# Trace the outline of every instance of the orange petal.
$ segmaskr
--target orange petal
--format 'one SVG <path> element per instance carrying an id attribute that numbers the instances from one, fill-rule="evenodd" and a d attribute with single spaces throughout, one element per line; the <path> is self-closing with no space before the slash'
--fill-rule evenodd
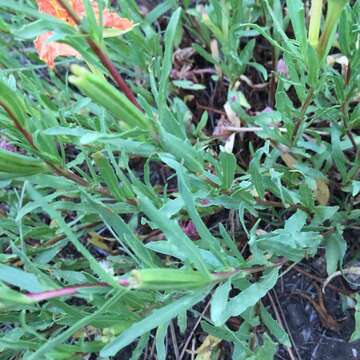
<path id="1" fill-rule="evenodd" d="M 37 0 L 39 11 L 43 12 L 61 19 L 67 22 L 72 25 L 74 25 L 73 21 L 65 9 L 61 6 L 57 0 Z M 104 27 L 111 28 L 123 31 L 131 29 L 134 23 L 129 19 L 120 17 L 117 13 L 104 9 L 103 12 L 103 23 Z M 83 18 L 86 14 L 85 7 L 82 0 L 70 0 L 69 3 L 80 18 Z M 96 1 L 91 1 L 91 4 L 94 11 L 96 17 L 99 18 L 99 11 L 98 6 Z"/>
<path id="2" fill-rule="evenodd" d="M 59 56 L 75 56 L 80 57 L 80 54 L 69 45 L 56 42 L 48 42 L 49 37 L 53 34 L 50 31 L 39 36 L 34 42 L 36 48 L 39 54 L 40 59 L 47 63 L 50 68 L 55 68 L 55 59 Z M 70 17 L 65 9 L 61 6 L 57 0 L 37 0 L 39 11 L 61 19 L 71 25 L 75 25 L 74 21 Z M 105 9 L 103 12 L 103 27 L 124 31 L 133 28 L 133 23 L 130 19 L 123 18 L 114 12 Z M 70 0 L 69 3 L 81 19 L 87 14 L 82 0 Z M 90 1 L 96 17 L 99 18 L 99 9 L 96 1 Z"/>
<path id="3" fill-rule="evenodd" d="M 69 45 L 56 42 L 48 42 L 48 40 L 52 34 L 52 32 L 47 32 L 37 37 L 34 43 L 35 47 L 39 54 L 40 59 L 43 61 L 52 69 L 55 67 L 55 59 L 59 56 L 73 56 L 80 57 L 79 53 L 71 47 Z"/>
<path id="4" fill-rule="evenodd" d="M 103 14 L 103 26 L 109 28 L 111 28 L 123 31 L 130 29 L 134 26 L 133 21 L 129 20 L 130 19 L 120 17 L 119 15 L 113 12 L 104 9 Z"/>
<path id="5" fill-rule="evenodd" d="M 117 13 L 104 9 L 103 12 L 103 27 L 111 28 L 123 31 L 131 29 L 134 25 L 132 21 L 126 18 L 120 17 Z M 74 9 L 80 17 L 86 16 L 86 11 L 84 6 L 82 0 L 73 0 L 72 4 Z M 91 1 L 91 4 L 96 17 L 99 18 L 99 11 L 98 6 L 96 1 Z"/>
<path id="6" fill-rule="evenodd" d="M 57 0 L 37 0 L 37 6 L 38 4 L 39 11 L 58 18 L 63 20 L 71 24 L 75 24 L 69 16 L 66 10 L 59 4 Z"/>

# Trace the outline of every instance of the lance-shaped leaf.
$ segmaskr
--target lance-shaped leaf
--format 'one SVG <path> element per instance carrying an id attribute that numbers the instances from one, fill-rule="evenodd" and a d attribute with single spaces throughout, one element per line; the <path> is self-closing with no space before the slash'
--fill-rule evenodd
<path id="1" fill-rule="evenodd" d="M 142 320 L 136 323 L 126 330 L 118 337 L 116 338 L 102 349 L 101 356 L 107 357 L 115 355 L 120 350 L 142 335 L 161 325 L 187 310 L 200 301 L 206 296 L 207 292 L 196 292 L 173 301 L 161 308 L 155 310 L 149 315 Z"/>
<path id="2" fill-rule="evenodd" d="M 22 306 L 33 303 L 34 301 L 25 295 L 22 294 L 10 288 L 4 284 L 0 282 L 0 310 L 6 309 L 6 310 L 14 306 Z"/>
<path id="3" fill-rule="evenodd" d="M 19 126 L 23 126 L 26 122 L 26 111 L 25 106 L 22 100 L 16 93 L 16 92 L 9 88 L 7 85 L 0 81 L 0 105 L 8 114 L 11 118 L 11 120 L 17 122 Z"/>
<path id="4" fill-rule="evenodd" d="M 2 149 L 0 149 L 0 177 L 4 179 L 5 178 L 10 178 L 18 176 L 27 176 L 44 173 L 48 171 L 47 165 L 41 160 L 19 154 Z"/>

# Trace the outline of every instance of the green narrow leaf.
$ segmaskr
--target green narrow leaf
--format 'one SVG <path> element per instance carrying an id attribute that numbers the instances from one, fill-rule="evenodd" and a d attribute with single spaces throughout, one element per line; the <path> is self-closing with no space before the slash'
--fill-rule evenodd
<path id="1" fill-rule="evenodd" d="M 8 309 L 15 305 L 24 305 L 33 303 L 33 300 L 26 296 L 10 288 L 4 284 L 0 282 L 0 310 L 7 309 Z"/>
<path id="2" fill-rule="evenodd" d="M 4 108 L 6 111 L 11 113 L 21 126 L 25 126 L 27 118 L 26 113 L 26 109 L 23 101 L 16 92 L 11 89 L 0 80 L 0 106 Z"/>
<path id="3" fill-rule="evenodd" d="M 226 230 L 222 223 L 220 223 L 219 226 L 220 233 L 223 239 L 225 244 L 229 249 L 232 255 L 236 257 L 240 262 L 239 265 L 245 263 L 245 261 L 242 255 L 237 247 L 235 242 L 230 236 Z"/>
<path id="4" fill-rule="evenodd" d="M 277 346 L 265 333 L 264 339 L 264 343 L 260 346 L 256 352 L 254 359 L 255 360 L 265 360 L 274 359 L 275 354 L 277 350 Z"/>
<path id="5" fill-rule="evenodd" d="M 108 161 L 102 153 L 98 152 L 92 156 L 96 164 L 99 169 L 99 177 L 106 183 L 107 187 L 113 196 L 119 201 L 124 201 L 126 197 L 126 193 L 124 193 L 122 188 L 117 178 L 114 170 L 111 166 Z"/>
<path id="6" fill-rule="evenodd" d="M 150 24 L 151 24 L 157 20 L 157 19 L 176 6 L 176 0 L 165 0 L 160 3 L 154 8 L 146 15 L 145 20 Z"/>
<path id="7" fill-rule="evenodd" d="M 230 316 L 237 316 L 241 314 L 251 306 L 254 306 L 262 297 L 266 295 L 268 291 L 274 287 L 278 279 L 278 268 L 272 270 L 263 277 L 259 282 L 252 284 L 247 288 L 240 292 L 240 294 L 231 299 L 227 304 L 226 308 L 221 315 L 218 322 L 224 324 Z"/>
<path id="8" fill-rule="evenodd" d="M 261 303 L 260 308 L 260 316 L 262 321 L 272 335 L 283 345 L 289 347 L 291 346 L 291 342 L 288 335 L 284 329 L 279 325 L 277 321 L 274 320 L 271 315 Z"/>
<path id="9" fill-rule="evenodd" d="M 87 31 L 95 37 L 98 37 L 99 33 L 99 31 L 97 21 L 94 12 L 93 7 L 90 2 L 90 0 L 83 0 L 84 6 L 85 6 L 87 27 Z"/>
<path id="10" fill-rule="evenodd" d="M 224 189 L 230 189 L 233 182 L 235 176 L 236 166 L 236 159 L 234 155 L 234 154 L 222 151 L 221 150 L 220 157 L 220 162 L 222 169 L 222 182 L 221 187 Z"/>
<path id="11" fill-rule="evenodd" d="M 128 292 L 125 290 L 118 290 L 118 292 L 111 298 L 104 303 L 99 309 L 92 313 L 86 316 L 68 328 L 68 329 L 53 337 L 52 337 L 36 351 L 27 357 L 27 360 L 36 360 L 44 358 L 44 355 L 64 342 L 72 335 L 89 324 L 103 313 L 109 309 L 117 303 L 121 297 L 125 295 Z"/>
<path id="12" fill-rule="evenodd" d="M 209 324 L 208 322 L 202 321 L 201 324 L 203 331 L 210 335 L 230 342 L 233 341 L 235 346 L 241 349 L 244 356 L 240 359 L 248 360 L 253 359 L 252 355 L 254 355 L 252 351 L 248 348 L 246 343 L 247 339 L 247 335 L 240 334 L 240 331 L 236 333 L 232 331 L 225 326 L 221 327 L 216 327 Z M 232 359 L 239 359 L 238 356 Z"/>
<path id="13" fill-rule="evenodd" d="M 205 263 L 201 256 L 199 249 L 196 246 L 185 234 L 181 229 L 179 225 L 176 221 L 168 219 L 164 217 L 163 213 L 154 206 L 148 198 L 141 193 L 138 193 L 139 208 L 146 214 L 148 218 L 152 221 L 163 231 L 167 238 L 169 242 L 175 246 L 179 251 L 186 254 L 188 259 L 198 270 L 208 274 L 209 272 Z"/>
<path id="14" fill-rule="evenodd" d="M 201 217 L 196 209 L 194 200 L 193 195 L 190 190 L 186 182 L 185 175 L 180 166 L 177 172 L 178 176 L 179 187 L 180 193 L 184 201 L 185 205 L 190 217 L 194 224 L 203 242 L 211 251 L 218 259 L 222 264 L 227 264 L 226 256 L 223 250 L 220 245 L 219 241 L 212 235 L 208 228 L 204 223 L 201 218 Z"/>
<path id="15" fill-rule="evenodd" d="M 33 274 L 24 271 L 14 267 L 8 266 L 0 263 L 0 280 L 1 280 L 9 284 L 26 290 L 30 292 L 39 292 L 47 289 L 43 286 L 42 286 L 37 277 Z"/>
<path id="16" fill-rule="evenodd" d="M 331 234 L 326 238 L 325 243 L 325 248 L 326 264 L 327 272 L 329 276 L 337 270 L 338 266 L 342 267 L 343 260 L 347 249 L 347 244 L 339 230 L 338 229 L 335 233 Z"/>
<path id="17" fill-rule="evenodd" d="M 211 302 L 210 315 L 211 319 L 214 323 L 215 326 L 219 326 L 223 325 L 222 318 L 222 314 L 225 310 L 227 305 L 229 293 L 231 289 L 231 280 L 229 279 L 224 283 L 218 286 L 213 295 Z"/>
<path id="18" fill-rule="evenodd" d="M 350 341 L 352 342 L 360 339 L 360 296 L 358 293 L 356 296 L 355 315 L 355 329 L 351 337 Z"/>
<path id="19" fill-rule="evenodd" d="M 49 204 L 46 201 L 42 195 L 36 191 L 30 183 L 27 183 L 27 190 L 34 201 L 38 202 L 41 207 L 56 222 L 63 232 L 75 247 L 84 257 L 88 261 L 91 268 L 99 277 L 103 281 L 104 281 L 117 288 L 120 288 L 120 286 L 116 280 L 103 269 L 95 258 L 91 254 L 87 249 L 78 239 L 71 229 L 66 223 L 59 213 Z"/>
<path id="20" fill-rule="evenodd" d="M 280 22 L 278 20 L 276 15 L 273 11 L 270 5 L 268 0 L 263 0 L 265 3 L 269 13 L 273 21 L 274 25 L 274 27 L 281 37 L 287 49 L 296 56 L 299 56 L 297 48 L 294 46 L 284 31 L 282 27 Z"/>
<path id="21" fill-rule="evenodd" d="M 161 308 L 154 310 L 151 314 L 140 321 L 134 324 L 109 344 L 107 345 L 101 350 L 100 355 L 104 357 L 113 356 L 123 348 L 131 343 L 137 338 L 157 327 L 162 324 L 168 322 L 186 309 L 188 309 L 200 301 L 206 296 L 207 292 L 196 292 L 196 293 L 182 297 Z"/>
<path id="22" fill-rule="evenodd" d="M 140 359 L 141 355 L 142 355 L 145 348 L 149 340 L 150 334 L 147 333 L 140 337 L 139 341 L 138 341 L 136 346 L 133 352 L 132 353 L 131 358 L 128 360 L 136 360 Z"/>
<path id="23" fill-rule="evenodd" d="M 166 107 L 167 105 L 168 91 L 169 79 L 172 68 L 173 52 L 175 38 L 180 19 L 182 13 L 182 9 L 178 8 L 172 15 L 166 30 L 164 40 L 165 45 L 165 49 L 162 66 L 159 90 L 159 102 L 158 107 L 160 110 L 160 120 L 162 123 L 162 114 L 165 114 L 161 109 Z"/>
<path id="24" fill-rule="evenodd" d="M 334 124 L 332 124 L 331 129 L 331 151 L 332 157 L 336 165 L 336 166 L 340 172 L 343 179 L 346 178 L 347 172 L 346 163 L 346 159 L 344 154 L 341 148 L 340 133 L 340 131 L 338 127 Z"/>
<path id="25" fill-rule="evenodd" d="M 260 170 L 260 166 L 259 162 L 258 157 L 254 157 L 250 162 L 249 171 L 253 183 L 260 199 L 264 199 L 265 195 L 265 190 L 263 181 L 262 176 Z"/>
<path id="26" fill-rule="evenodd" d="M 166 356 L 165 339 L 167 335 L 169 324 L 167 321 L 165 324 L 162 324 L 157 328 L 155 340 L 156 344 L 156 349 L 157 359 L 160 360 L 166 360 Z"/>
<path id="27" fill-rule="evenodd" d="M 286 0 L 287 8 L 291 21 L 294 31 L 296 39 L 299 43 L 302 49 L 302 53 L 305 54 L 305 50 L 307 46 L 307 34 L 305 24 L 305 17 L 304 2 L 300 0 Z"/>
<path id="28" fill-rule="evenodd" d="M 200 152 L 196 151 L 196 149 L 187 141 L 185 141 L 167 132 L 163 129 L 160 129 L 160 139 L 162 148 L 167 152 L 173 155 L 180 163 L 183 162 L 186 168 L 195 173 L 204 173 L 204 168 L 203 159 Z"/>
<path id="29" fill-rule="evenodd" d="M 103 205 L 93 200 L 89 195 L 84 192 L 84 195 L 90 207 L 94 209 L 96 212 L 103 220 L 115 233 L 124 243 L 126 247 L 132 251 L 138 260 L 138 262 L 143 264 L 145 266 L 152 267 L 156 265 L 156 263 L 160 263 L 156 256 L 149 251 L 140 240 L 132 231 L 122 218 L 111 210 Z"/>
<path id="30" fill-rule="evenodd" d="M 8 151 L 0 148 L 0 171 L 3 173 L 7 173 L 10 175 L 19 176 L 29 176 L 44 173 L 48 171 L 47 165 L 41 160 L 37 159 L 27 156 Z"/>

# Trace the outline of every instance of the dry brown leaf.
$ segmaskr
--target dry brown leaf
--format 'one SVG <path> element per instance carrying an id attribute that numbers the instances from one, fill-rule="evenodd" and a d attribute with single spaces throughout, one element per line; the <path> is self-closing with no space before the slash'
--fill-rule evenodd
<path id="1" fill-rule="evenodd" d="M 229 121 L 232 125 L 236 127 L 240 127 L 241 126 L 241 122 L 240 120 L 229 104 L 230 103 L 226 103 L 224 107 L 227 117 Z M 234 142 L 235 144 L 235 139 L 236 133 L 232 133 L 228 138 L 225 143 L 224 148 L 226 152 L 231 153 L 233 152 Z"/>
<path id="2" fill-rule="evenodd" d="M 285 152 L 281 154 L 281 157 L 285 164 L 291 169 L 293 169 L 296 162 L 295 158 L 287 152 Z"/>
<path id="3" fill-rule="evenodd" d="M 328 186 L 325 181 L 321 180 L 318 179 L 316 182 L 316 199 L 320 205 L 327 205 L 330 199 L 330 191 Z"/>
<path id="4" fill-rule="evenodd" d="M 103 237 L 95 232 L 90 232 L 89 235 L 90 235 L 88 239 L 89 243 L 111 254 L 115 253 L 114 252 L 111 248 L 111 247 L 106 244 L 106 241 L 114 241 L 114 239 L 112 238 Z"/>
<path id="5" fill-rule="evenodd" d="M 349 61 L 347 57 L 341 54 L 332 54 L 327 57 L 327 62 L 329 65 L 340 64 L 342 69 L 342 75 L 346 75 L 348 68 Z"/>
<path id="6" fill-rule="evenodd" d="M 212 39 L 210 43 L 210 47 L 211 53 L 213 57 L 216 61 L 220 61 L 220 55 L 218 45 L 218 43 L 216 39 Z M 215 65 L 216 72 L 220 79 L 222 76 L 222 72 L 221 68 L 217 65 Z"/>
<path id="7" fill-rule="evenodd" d="M 215 337 L 210 335 L 208 335 L 205 339 L 201 346 L 197 348 L 195 352 L 197 355 L 195 359 L 196 360 L 210 360 L 213 353 L 216 349 L 221 341 L 221 339 Z"/>
<path id="8" fill-rule="evenodd" d="M 291 169 L 293 169 L 296 163 L 296 159 L 289 153 L 289 149 L 287 146 L 281 145 L 276 146 L 281 153 L 280 155 L 285 164 Z"/>

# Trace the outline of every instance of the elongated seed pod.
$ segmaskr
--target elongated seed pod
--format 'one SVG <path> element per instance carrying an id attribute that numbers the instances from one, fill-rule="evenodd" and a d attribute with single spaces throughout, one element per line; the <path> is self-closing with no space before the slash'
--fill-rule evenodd
<path id="1" fill-rule="evenodd" d="M 114 117 L 124 122 L 130 129 L 137 126 L 141 129 L 151 129 L 152 126 L 150 121 L 128 98 L 109 83 L 103 77 L 98 74 L 93 73 L 83 67 L 75 65 L 71 68 L 73 75 L 69 77 L 69 82 L 77 86 L 84 94 L 92 99 L 96 103 L 101 105 L 114 115 Z"/>
<path id="2" fill-rule="evenodd" d="M 319 39 L 321 21 L 323 4 L 323 0 L 312 0 L 311 8 L 310 13 L 309 36 L 308 35 L 309 42 L 312 47 L 316 49 L 318 45 Z"/>
<path id="3" fill-rule="evenodd" d="M 156 268 L 149 269 L 133 270 L 130 274 L 129 282 L 131 288 L 150 289 L 162 290 L 171 289 L 190 289 L 199 288 L 207 286 L 212 282 L 216 280 L 214 276 L 197 271 L 176 269 Z"/>
<path id="4" fill-rule="evenodd" d="M 328 0 L 328 6 L 323 32 L 320 38 L 317 49 L 318 53 L 321 58 L 327 55 L 327 51 L 328 52 L 331 45 L 329 42 L 332 36 L 335 31 L 343 9 L 346 4 L 349 0 Z"/>

